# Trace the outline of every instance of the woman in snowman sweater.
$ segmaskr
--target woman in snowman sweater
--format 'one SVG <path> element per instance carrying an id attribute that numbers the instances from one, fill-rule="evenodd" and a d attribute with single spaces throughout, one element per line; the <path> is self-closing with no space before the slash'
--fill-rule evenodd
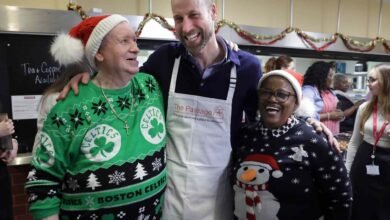
<path id="1" fill-rule="evenodd" d="M 241 146 L 238 150 L 234 171 L 235 214 L 238 219 L 259 220 L 285 219 L 314 220 L 322 217 L 326 220 L 332 219 L 345 220 L 350 219 L 350 212 L 352 197 L 350 181 L 343 160 L 336 150 L 330 147 L 324 135 L 317 133 L 312 126 L 294 116 L 295 111 L 301 103 L 302 92 L 300 84 L 293 76 L 282 70 L 275 70 L 263 76 L 259 83 L 259 105 L 260 119 L 253 124 L 246 126 L 242 132 Z"/>

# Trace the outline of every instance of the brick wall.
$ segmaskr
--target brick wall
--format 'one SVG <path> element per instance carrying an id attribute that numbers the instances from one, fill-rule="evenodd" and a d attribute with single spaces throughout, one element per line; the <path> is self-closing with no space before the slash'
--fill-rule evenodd
<path id="1" fill-rule="evenodd" d="M 30 165 L 22 165 L 18 166 L 9 166 L 8 168 L 11 176 L 11 180 L 13 197 L 13 206 L 14 220 L 33 220 L 32 216 L 28 213 L 27 206 L 27 195 L 25 194 L 24 187 L 25 181 L 30 168 Z"/>

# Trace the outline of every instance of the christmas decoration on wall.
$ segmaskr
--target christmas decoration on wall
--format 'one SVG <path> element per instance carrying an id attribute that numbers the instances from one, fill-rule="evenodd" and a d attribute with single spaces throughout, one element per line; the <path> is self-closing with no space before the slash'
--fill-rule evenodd
<path id="1" fill-rule="evenodd" d="M 289 27 L 285 29 L 278 34 L 274 35 L 263 35 L 249 32 L 243 29 L 238 25 L 233 22 L 223 19 L 216 23 L 216 34 L 222 27 L 226 26 L 232 29 L 241 37 L 251 43 L 257 45 L 269 46 L 274 44 L 278 41 L 282 40 L 290 33 L 294 32 L 312 49 L 320 52 L 325 50 L 336 42 L 339 37 L 347 49 L 352 51 L 361 52 L 368 52 L 373 50 L 377 45 L 382 44 L 386 53 L 390 53 L 390 46 L 389 41 L 381 37 L 377 37 L 371 40 L 363 42 L 348 36 L 341 33 L 336 33 L 325 38 L 318 38 L 311 36 L 300 29 L 299 28 Z M 154 13 L 146 13 L 143 19 L 138 26 L 136 32 L 137 36 L 140 36 L 146 24 L 152 20 L 154 20 L 164 28 L 174 33 L 175 33 L 175 28 L 163 17 Z M 67 3 L 68 10 L 77 11 L 83 20 L 87 18 L 88 16 L 82 8 L 81 6 L 74 3 Z"/>
<path id="2" fill-rule="evenodd" d="M 165 18 L 156 14 L 152 13 L 148 13 L 146 14 L 145 15 L 143 21 L 139 22 L 141 23 L 139 24 L 136 32 L 137 36 L 140 36 L 144 27 L 150 20 L 154 20 L 159 24 L 166 29 L 170 31 L 175 32 L 175 28 L 169 24 Z"/>

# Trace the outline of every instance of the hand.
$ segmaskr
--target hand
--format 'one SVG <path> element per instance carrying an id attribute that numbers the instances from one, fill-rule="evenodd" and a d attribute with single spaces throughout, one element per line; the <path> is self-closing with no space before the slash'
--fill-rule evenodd
<path id="1" fill-rule="evenodd" d="M 78 86 L 80 82 L 84 84 L 86 84 L 89 82 L 90 78 L 90 76 L 88 72 L 83 72 L 85 73 L 80 73 L 76 75 L 73 77 L 72 78 L 62 90 L 57 98 L 57 101 L 65 99 L 71 88 L 74 91 L 75 95 L 78 95 Z"/>
<path id="2" fill-rule="evenodd" d="M 0 137 L 1 137 L 13 134 L 15 131 L 13 121 L 10 119 L 6 119 L 8 120 L 1 121 L 0 124 Z"/>
<path id="3" fill-rule="evenodd" d="M 13 147 L 11 150 L 3 152 L 4 153 L 1 153 L 0 157 L 3 162 L 8 163 L 12 162 L 17 155 L 18 147 L 18 143 L 16 139 L 12 139 L 12 143 Z"/>
<path id="4" fill-rule="evenodd" d="M 306 122 L 313 126 L 313 127 L 316 131 L 317 133 L 321 133 L 323 130 L 323 128 L 321 124 L 322 124 L 321 122 L 314 119 L 310 117 L 308 118 L 307 118 Z"/>
<path id="5" fill-rule="evenodd" d="M 311 125 L 312 125 L 315 130 L 319 133 L 323 132 L 327 137 L 327 139 L 330 145 L 334 147 L 338 152 L 341 152 L 341 150 L 338 142 L 334 137 L 332 132 L 326 126 L 326 125 L 312 118 L 308 118 L 306 121 Z"/>
<path id="6" fill-rule="evenodd" d="M 239 48 L 237 44 L 233 42 L 226 40 L 225 40 L 228 45 L 229 45 L 230 49 L 236 52 L 239 51 Z"/>
<path id="7" fill-rule="evenodd" d="M 354 105 L 354 106 L 358 107 L 366 101 L 367 100 L 361 100 L 357 101 Z"/>
<path id="8" fill-rule="evenodd" d="M 338 109 L 337 109 L 329 114 L 331 115 L 330 119 L 332 120 L 337 121 L 344 119 L 345 115 L 344 117 L 344 112 L 342 110 Z"/>

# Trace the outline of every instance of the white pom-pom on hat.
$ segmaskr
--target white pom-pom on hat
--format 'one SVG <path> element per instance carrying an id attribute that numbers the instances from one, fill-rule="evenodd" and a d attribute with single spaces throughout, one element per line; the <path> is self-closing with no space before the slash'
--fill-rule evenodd
<path id="1" fill-rule="evenodd" d="M 71 29 L 68 34 L 62 34 L 58 35 L 51 46 L 51 53 L 56 61 L 57 61 L 62 65 L 68 65 L 83 61 L 85 56 L 92 68 L 96 69 L 95 57 L 105 36 L 117 25 L 122 22 L 129 22 L 126 18 L 120 15 L 114 14 L 112 15 L 103 15 L 90 17 L 82 21 Z"/>
<path id="2" fill-rule="evenodd" d="M 84 47 L 81 40 L 70 36 L 70 35 L 64 33 L 60 33 L 62 34 L 57 35 L 52 44 L 50 50 L 51 54 L 57 62 L 61 65 L 67 66 L 68 65 L 81 62 L 83 61 L 84 53 Z"/>
<path id="3" fill-rule="evenodd" d="M 314 102 L 308 98 L 303 98 L 300 105 L 299 106 L 294 112 L 295 116 L 300 116 L 307 117 L 316 118 L 316 111 Z"/>

